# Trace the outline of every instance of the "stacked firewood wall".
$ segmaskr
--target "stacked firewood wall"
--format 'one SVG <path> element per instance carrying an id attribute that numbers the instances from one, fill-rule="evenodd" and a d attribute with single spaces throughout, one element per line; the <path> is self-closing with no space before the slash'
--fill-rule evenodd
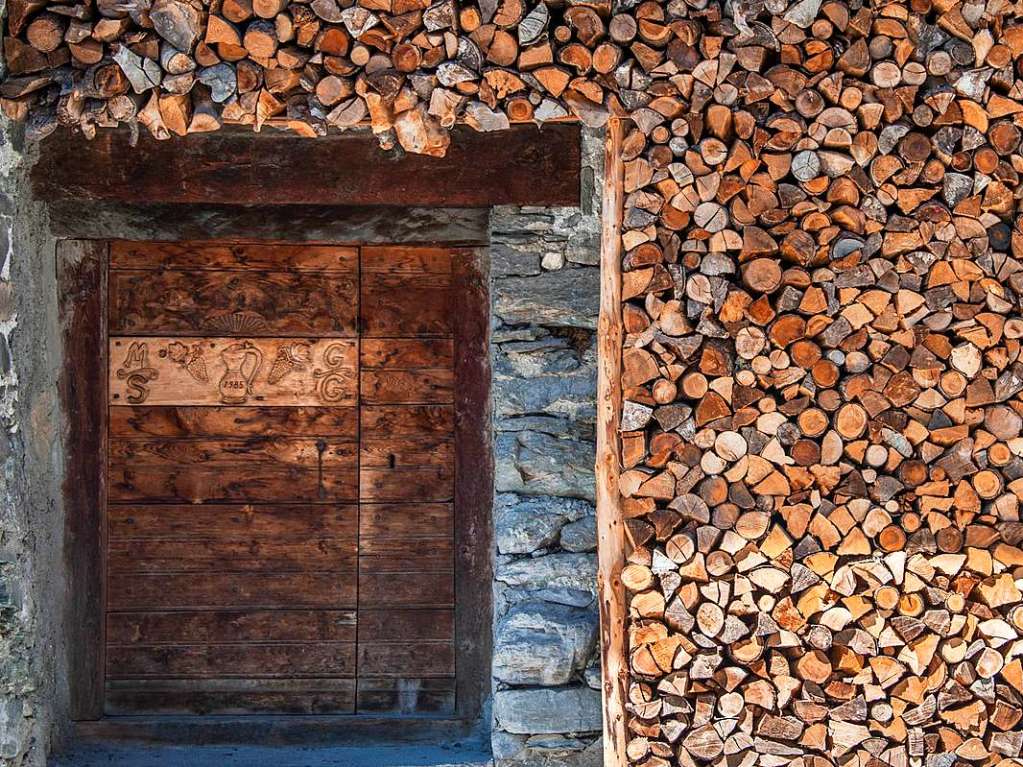
<path id="1" fill-rule="evenodd" d="M 236 123 L 282 123 L 309 134 L 369 123 L 385 145 L 439 155 L 448 144 L 445 129 L 460 119 L 482 130 L 573 116 L 598 127 L 611 116 L 631 118 L 624 142 L 625 210 L 622 223 L 624 348 L 621 491 L 628 530 L 628 760 L 640 767 L 703 764 L 891 767 L 1018 764 L 1023 740 L 1023 523 L 1023 379 L 1019 210 L 1023 35 L 1019 7 L 1003 1 L 906 0 L 894 3 L 827 0 L 584 2 L 365 0 L 359 5 L 331 0 L 96 1 L 9 0 L 4 46 L 9 75 L 0 88 L 6 114 L 28 119 L 37 135 L 63 122 L 89 132 L 119 122 L 142 125 L 159 138 Z"/>
<path id="2" fill-rule="evenodd" d="M 1008 5 L 921 0 L 863 5 L 832 0 L 735 5 L 730 17 L 714 4 L 639 6 L 633 75 L 643 92 L 625 143 L 623 449 L 622 491 L 633 550 L 624 576 L 630 592 L 630 760 L 645 767 L 692 763 L 880 767 L 1020 764 L 1023 705 L 1023 530 L 1018 509 L 1023 492 L 1023 386 L 1019 204 L 1023 33 Z M 666 16 L 641 17 L 651 7 Z"/>

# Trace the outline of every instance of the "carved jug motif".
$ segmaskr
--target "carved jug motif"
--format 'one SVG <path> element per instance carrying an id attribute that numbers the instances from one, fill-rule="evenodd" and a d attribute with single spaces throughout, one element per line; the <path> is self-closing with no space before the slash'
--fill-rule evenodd
<path id="1" fill-rule="evenodd" d="M 231 344 L 221 352 L 221 357 L 226 366 L 226 370 L 218 385 L 222 402 L 229 404 L 244 404 L 251 393 L 254 380 L 263 363 L 263 353 L 256 347 L 248 341 Z M 245 372 L 248 365 L 250 370 Z"/>

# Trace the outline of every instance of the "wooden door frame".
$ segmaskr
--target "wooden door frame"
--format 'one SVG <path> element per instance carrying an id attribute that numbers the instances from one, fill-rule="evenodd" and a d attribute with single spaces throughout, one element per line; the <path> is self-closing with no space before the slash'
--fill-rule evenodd
<path id="1" fill-rule="evenodd" d="M 605 159 L 601 209 L 600 298 L 597 339 L 598 351 L 597 417 L 595 478 L 598 568 L 597 587 L 600 620 L 603 720 L 603 759 L 605 767 L 627 767 L 626 697 L 628 680 L 626 621 L 627 611 L 625 590 L 621 575 L 626 561 L 627 547 L 619 484 L 622 463 L 620 429 L 623 400 L 622 377 L 622 355 L 625 336 L 622 315 L 622 250 L 621 229 L 624 201 L 624 175 L 623 144 L 626 121 L 612 117 L 605 130 Z"/>
<path id="2" fill-rule="evenodd" d="M 346 242 L 345 235 L 331 236 L 339 221 L 350 223 L 359 240 L 380 242 L 393 228 L 393 222 L 410 215 L 417 224 L 402 234 L 402 242 L 436 241 L 451 244 L 486 246 L 486 207 L 500 202 L 485 190 L 465 199 L 459 209 L 443 210 L 407 206 L 422 205 L 420 184 L 408 199 L 387 199 L 387 204 L 406 207 L 363 207 L 357 184 L 347 189 L 322 189 L 322 199 L 272 208 L 251 207 L 251 203 L 294 202 L 291 198 L 272 200 L 265 195 L 243 200 L 248 206 L 227 205 L 222 200 L 232 200 L 231 180 L 205 176 L 203 204 L 181 204 L 192 192 L 168 193 L 140 204 L 137 195 L 107 193 L 101 169 L 109 164 L 90 162 L 83 154 L 92 154 L 91 145 L 77 144 L 78 183 L 92 188 L 91 204 L 81 205 L 80 194 L 68 194 L 62 165 L 51 163 L 34 174 L 35 192 L 49 204 L 53 232 L 62 237 L 107 238 L 129 232 L 136 237 L 150 233 L 159 239 L 194 238 L 201 232 L 224 238 L 238 237 L 270 218 L 277 233 L 290 239 Z M 600 266 L 601 272 L 598 356 L 596 481 L 598 590 L 601 636 L 604 767 L 626 766 L 627 609 L 621 575 L 628 552 L 618 484 L 621 465 L 620 433 L 622 348 L 624 339 L 621 311 L 621 225 L 624 191 L 623 139 L 627 120 L 612 116 L 606 127 Z M 93 266 L 60 269 L 61 314 L 68 362 L 60 385 L 66 413 L 73 414 L 88 405 L 98 383 L 71 379 L 80 365 L 89 363 L 89 345 L 68 343 L 75 329 L 87 324 L 99 309 L 83 297 L 99 275 Z M 68 446 L 97 450 L 96 433 L 85 417 L 71 418 Z M 68 454 L 67 481 L 87 494 L 100 492 L 99 483 L 88 475 L 88 461 L 78 463 Z M 69 617 L 74 639 L 92 630 L 73 599 Z M 566 166 L 571 173 L 578 154 L 570 139 L 553 157 L 570 156 Z M 68 571 L 76 581 L 91 573 L 87 563 L 69 561 Z M 81 493 L 68 497 L 68 515 L 83 514 Z M 538 140 L 554 144 L 566 139 L 565 132 L 550 132 Z M 518 194 L 536 195 L 535 173 L 526 188 L 516 188 Z M 88 535 L 69 526 L 70 539 L 88 541 Z M 489 383 L 489 370 L 465 372 Z M 138 156 L 134 151 L 115 155 L 119 163 Z M 482 624 L 479 634 L 492 641 L 491 626 Z M 543 205 L 541 200 L 513 199 L 499 201 Z M 481 683 L 485 694 L 490 684 L 489 671 Z M 490 599 L 489 584 L 478 595 Z M 579 204 L 577 200 L 557 200 L 561 204 Z M 490 412 L 475 415 L 489 422 Z M 448 183 L 431 184 L 434 192 Z M 449 198 L 438 204 L 452 205 Z"/>
<path id="3" fill-rule="evenodd" d="M 62 329 L 63 364 L 58 387 L 67 426 L 64 448 L 65 561 L 69 593 L 66 614 L 68 638 L 70 715 L 73 720 L 99 719 L 103 705 L 105 550 L 107 384 L 106 299 L 105 292 L 108 249 L 106 242 L 59 240 L 55 248 L 59 321 Z"/>
<path id="4" fill-rule="evenodd" d="M 149 717 L 155 724 L 135 729 L 121 717 L 104 717 L 105 512 L 106 506 L 107 355 L 106 278 L 111 238 L 102 240 L 61 239 L 56 244 L 58 310 L 62 330 L 63 360 L 59 389 L 67 424 L 65 448 L 65 560 L 69 593 L 67 609 L 70 712 L 80 734 L 112 739 L 144 731 L 146 739 L 159 739 L 169 734 L 157 732 L 159 716 Z M 456 687 L 455 714 L 445 721 L 425 716 L 404 718 L 400 729 L 416 736 L 436 729 L 442 735 L 455 726 L 467 731 L 478 723 L 491 682 L 492 627 L 493 449 L 490 392 L 490 313 L 488 260 L 484 248 L 437 242 L 415 242 L 419 245 L 450 248 L 455 255 L 452 285 L 460 308 L 454 316 L 455 364 L 455 539 L 454 543 Z M 385 716 L 341 714 L 327 717 L 294 716 L 297 730 L 318 719 L 322 735 L 371 737 L 395 734 L 394 718 Z M 365 243 L 331 241 L 316 244 L 360 245 Z M 206 242 L 240 243 L 244 240 L 232 238 Z M 249 242 L 274 242 L 249 235 Z"/>

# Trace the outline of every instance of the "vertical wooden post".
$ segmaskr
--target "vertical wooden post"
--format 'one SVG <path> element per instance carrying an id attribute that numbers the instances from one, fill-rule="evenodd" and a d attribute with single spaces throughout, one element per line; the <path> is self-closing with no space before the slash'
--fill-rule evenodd
<path id="1" fill-rule="evenodd" d="M 64 360 L 59 386 L 63 410 L 67 419 L 65 476 L 63 491 L 65 507 L 65 556 L 70 597 L 67 617 L 71 719 L 92 721 L 102 716 L 104 675 L 103 574 L 107 390 L 105 291 L 107 242 L 67 240 L 58 242 L 56 250 L 59 312 L 63 338 Z"/>
<path id="2" fill-rule="evenodd" d="M 493 541 L 492 501 L 494 493 L 493 427 L 491 405 L 489 266 L 481 250 L 455 250 L 453 283 L 455 300 L 461 308 L 454 317 L 455 365 L 455 563 L 456 713 L 463 719 L 475 720 L 479 717 L 483 699 L 490 687 L 493 609 L 491 591 L 493 579 L 492 551 Z"/>
<path id="3" fill-rule="evenodd" d="M 623 121 L 613 117 L 607 125 L 602 210 L 600 311 L 598 325 L 597 433 L 596 484 L 598 555 L 598 595 L 601 631 L 604 751 L 604 767 L 626 767 L 626 714 L 625 710 L 627 675 L 625 638 L 626 606 L 621 574 L 625 559 L 625 538 L 618 485 L 621 462 L 619 427 L 622 404 L 621 376 L 623 335 L 621 307 L 621 234 L 624 164 L 622 159 Z"/>

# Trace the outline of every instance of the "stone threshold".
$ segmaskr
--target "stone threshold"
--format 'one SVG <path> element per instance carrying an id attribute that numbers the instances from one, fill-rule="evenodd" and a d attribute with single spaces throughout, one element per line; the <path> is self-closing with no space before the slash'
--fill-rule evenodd
<path id="1" fill-rule="evenodd" d="M 493 767 L 493 759 L 480 747 L 460 744 L 444 745 L 411 744 L 402 746 L 372 745 L 346 746 L 182 746 L 143 744 L 80 744 L 63 755 L 52 757 L 48 764 L 52 767 Z"/>
<path id="2" fill-rule="evenodd" d="M 98 721 L 77 723 L 68 749 L 49 758 L 48 767 L 493 767 L 489 741 L 471 722 L 437 717 L 415 717 L 255 716 L 206 716 L 107 717 Z"/>

